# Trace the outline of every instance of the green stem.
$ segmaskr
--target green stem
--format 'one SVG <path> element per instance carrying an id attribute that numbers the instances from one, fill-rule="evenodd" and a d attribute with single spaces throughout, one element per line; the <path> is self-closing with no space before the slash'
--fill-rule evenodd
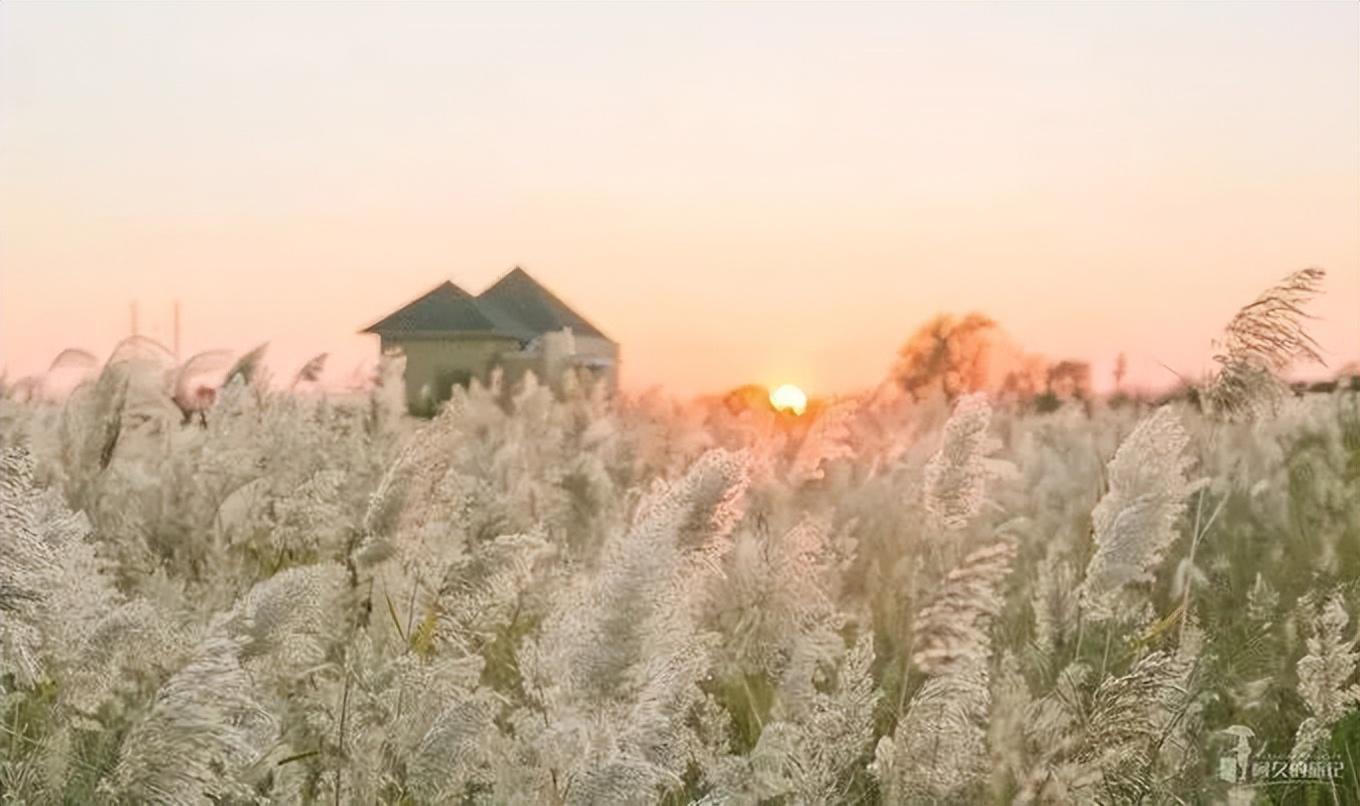
<path id="1" fill-rule="evenodd" d="M 339 764 L 337 763 L 335 786 L 335 796 L 334 800 L 335 806 L 339 806 L 341 799 L 341 788 L 343 768 L 343 761 L 345 757 L 345 733 L 347 710 L 350 688 L 351 676 L 346 669 L 338 731 Z"/>

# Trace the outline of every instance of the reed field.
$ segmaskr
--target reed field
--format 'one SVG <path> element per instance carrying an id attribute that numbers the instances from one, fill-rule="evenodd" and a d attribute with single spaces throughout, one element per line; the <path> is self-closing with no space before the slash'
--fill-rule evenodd
<path id="1" fill-rule="evenodd" d="M 1214 372 L 1172 395 L 1035 395 L 972 384 L 935 362 L 904 359 L 878 389 L 812 403 L 800 417 L 739 394 L 677 403 L 661 393 L 612 395 L 572 379 L 461 387 L 431 420 L 406 415 L 399 356 L 388 356 L 369 390 L 346 398 L 266 381 L 257 357 L 231 367 L 209 405 L 186 408 L 178 367 L 151 345 L 130 341 L 60 398 L 7 382 L 0 405 L 0 801 L 29 804 L 1028 804 L 1360 804 L 1360 391 L 1346 378 L 1311 391 L 1289 386 L 1289 368 L 1322 358 L 1308 334 L 1307 301 L 1322 291 L 1323 273 L 1304 269 L 1248 301 L 1225 327 Z"/>

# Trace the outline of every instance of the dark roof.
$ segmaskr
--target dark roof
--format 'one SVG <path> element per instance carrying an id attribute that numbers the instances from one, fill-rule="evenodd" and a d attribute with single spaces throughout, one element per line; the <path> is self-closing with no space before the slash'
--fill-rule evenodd
<path id="1" fill-rule="evenodd" d="M 563 302 L 521 268 L 516 267 L 477 297 L 478 303 L 491 318 L 506 327 L 518 325 L 534 335 L 570 328 L 574 334 L 606 338 L 602 332 Z"/>
<path id="2" fill-rule="evenodd" d="M 475 298 L 452 283 L 446 281 L 419 298 L 365 329 L 364 332 L 384 334 L 404 334 L 454 331 L 471 332 L 489 332 L 497 330 L 496 325 L 481 311 Z"/>
<path id="3" fill-rule="evenodd" d="M 495 334 L 527 341 L 545 333 L 570 328 L 574 334 L 607 338 L 604 334 L 517 266 L 476 298 L 449 282 L 445 282 L 425 295 L 369 327 L 364 332 L 394 335 L 419 333 L 426 334 L 452 332 Z"/>

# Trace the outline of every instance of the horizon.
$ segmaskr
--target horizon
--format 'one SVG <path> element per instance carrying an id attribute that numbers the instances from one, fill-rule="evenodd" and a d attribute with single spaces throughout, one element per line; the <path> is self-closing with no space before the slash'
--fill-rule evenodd
<path id="1" fill-rule="evenodd" d="M 1090 361 L 1097 390 L 1106 387 L 1116 355 L 1128 355 L 1130 386 L 1160 389 L 1210 369 L 1213 342 L 1235 311 L 1280 277 L 1310 264 L 1329 272 L 1311 324 L 1329 368 L 1299 368 L 1314 378 L 1360 358 L 1360 7 L 1353 4 L 1194 6 L 430 6 L 4 5 L 0 10 L 0 359 L 12 378 L 42 372 L 63 348 L 84 348 L 102 359 L 130 329 L 129 304 L 138 302 L 141 334 L 168 342 L 171 304 L 182 305 L 183 355 L 270 343 L 268 364 L 282 374 L 327 351 L 332 382 L 378 356 L 376 338 L 356 332 L 446 279 L 474 294 L 520 265 L 622 346 L 622 388 L 636 392 L 659 386 L 678 396 L 792 382 L 818 397 L 873 387 L 886 376 L 899 346 L 934 314 L 980 312 L 995 319 L 1021 348 L 1051 358 Z"/>
<path id="2" fill-rule="evenodd" d="M 263 347 L 262 363 L 274 388 L 288 388 L 287 383 L 306 362 L 322 357 L 324 368 L 317 388 L 328 393 L 341 393 L 369 388 L 377 371 L 380 354 L 376 348 L 371 359 L 362 359 L 348 371 L 332 362 L 333 354 L 323 350 L 288 357 L 290 364 L 271 359 L 270 342 L 261 342 L 236 350 L 214 348 L 174 351 L 172 342 L 164 338 L 165 327 L 152 327 L 153 333 L 140 332 L 123 337 L 102 354 L 74 345 L 54 355 L 53 360 L 72 350 L 91 353 L 101 365 L 105 365 L 117 348 L 135 338 L 146 339 L 174 356 L 177 362 L 185 362 L 202 353 L 227 352 L 234 360 Z M 1003 350 L 992 355 L 991 361 L 1000 361 L 1012 370 L 1021 369 L 1016 359 L 1023 356 L 1042 359 L 1050 367 L 1064 360 L 1081 360 L 1091 372 L 1091 390 L 1098 398 L 1123 392 L 1138 397 L 1154 397 L 1199 384 L 1211 378 L 1211 373 L 1193 377 L 1178 373 L 1173 368 L 1158 364 L 1166 377 L 1146 383 L 1132 377 L 1117 385 L 1113 377 L 1118 355 L 1104 362 L 1036 354 L 1016 342 L 1001 322 L 994 322 Z M 771 394 L 779 387 L 799 387 L 783 380 L 751 380 L 720 388 L 695 390 L 677 395 L 660 382 L 645 386 L 627 383 L 626 371 L 621 386 L 624 391 L 638 396 L 660 390 L 679 398 L 701 398 L 719 396 L 747 388 L 758 387 Z M 1300 361 L 1284 369 L 1283 376 L 1293 382 L 1310 383 L 1360 375 L 1360 362 L 1351 360 L 1343 363 L 1331 362 L 1322 364 Z M 807 389 L 809 399 L 829 400 L 869 393 L 891 379 L 891 368 L 899 355 L 895 349 L 886 359 L 882 376 L 862 385 L 838 390 Z M 45 375 L 58 368 L 50 361 L 38 371 L 21 375 L 8 373 L 6 365 L 0 364 L 0 378 L 12 382 Z M 952 315 L 943 312 L 913 326 L 911 334 L 939 316 Z M 377 343 L 377 336 L 365 328 L 356 332 Z M 414 296 L 413 300 L 451 281 L 447 280 Z M 165 320 L 172 322 L 175 315 L 173 308 Z M 452 282 L 458 290 L 477 295 Z M 129 318 L 139 318 L 139 311 L 132 311 Z M 1313 300 L 1308 307 L 1313 309 L 1320 300 Z M 1011 355 L 1008 349 L 1019 350 Z"/>

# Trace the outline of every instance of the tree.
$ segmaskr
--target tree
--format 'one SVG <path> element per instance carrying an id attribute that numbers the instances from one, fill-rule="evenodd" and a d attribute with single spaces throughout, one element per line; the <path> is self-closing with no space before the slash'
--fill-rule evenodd
<path id="1" fill-rule="evenodd" d="M 1075 360 L 1063 360 L 1051 366 L 1047 373 L 1047 382 L 1048 392 L 1060 400 L 1076 399 L 1083 400 L 1090 398 L 1091 388 L 1091 369 L 1089 363 Z"/>
<path id="2" fill-rule="evenodd" d="M 938 388 L 949 399 L 987 388 L 990 375 L 990 362 L 1001 333 L 995 321 L 979 313 L 970 313 L 960 318 L 949 314 L 936 316 L 913 334 L 899 350 L 898 359 L 892 371 L 893 380 L 919 400 Z"/>

